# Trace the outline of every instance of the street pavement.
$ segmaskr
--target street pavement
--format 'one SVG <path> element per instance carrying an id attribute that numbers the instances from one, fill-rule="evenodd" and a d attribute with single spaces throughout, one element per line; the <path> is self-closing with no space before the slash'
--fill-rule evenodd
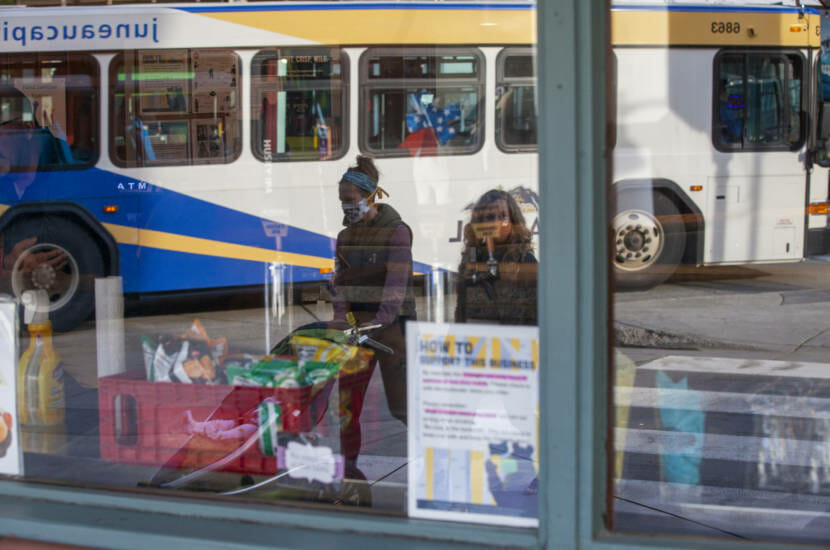
<path id="1" fill-rule="evenodd" d="M 800 358 L 821 360 L 830 343 L 830 263 L 812 260 L 798 264 L 767 265 L 748 268 L 739 267 L 707 268 L 695 277 L 681 275 L 668 283 L 646 291 L 618 292 L 615 296 L 614 313 L 619 345 L 687 349 L 753 350 L 767 352 L 770 358 L 785 358 L 797 353 Z"/>
<path id="2" fill-rule="evenodd" d="M 794 541 L 827 544 L 830 538 L 830 343 L 830 263 L 819 257 L 799 264 L 693 269 L 658 287 L 646 291 L 617 293 L 614 304 L 617 370 L 613 393 L 617 420 L 613 430 L 615 469 L 614 528 L 626 531 L 680 533 L 754 540 Z"/>

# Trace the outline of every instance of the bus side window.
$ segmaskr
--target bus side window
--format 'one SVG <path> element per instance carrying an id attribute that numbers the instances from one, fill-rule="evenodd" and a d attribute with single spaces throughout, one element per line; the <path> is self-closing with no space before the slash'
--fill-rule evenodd
<path id="1" fill-rule="evenodd" d="M 758 53 L 729 53 L 716 56 L 716 80 L 713 134 L 713 140 L 718 149 L 733 151 L 767 149 L 797 149 L 803 142 L 803 133 L 801 124 L 803 63 L 801 57 L 793 55 Z"/>
<path id="2" fill-rule="evenodd" d="M 348 58 L 343 50 L 331 48 L 285 48 L 266 50 L 257 53 L 252 62 L 252 145 L 254 156 L 264 161 L 336 160 L 347 152 L 348 74 Z"/>
<path id="3" fill-rule="evenodd" d="M 89 54 L 69 53 L 52 53 L 48 54 L 0 54 L 0 172 L 30 172 L 88 168 L 94 165 L 98 156 L 98 97 L 99 77 L 97 61 Z"/>
<path id="4" fill-rule="evenodd" d="M 114 57 L 110 69 L 110 137 L 112 162 L 118 166 L 129 167 L 210 164 L 232 163 L 241 153 L 241 119 L 239 107 L 240 65 L 238 56 L 231 50 L 211 49 L 128 50 Z"/>
<path id="5" fill-rule="evenodd" d="M 536 109 L 536 95 L 535 60 L 532 48 L 507 48 L 500 53 L 497 62 L 496 107 L 496 143 L 504 152 L 535 152 L 537 148 Z"/>
<path id="6" fill-rule="evenodd" d="M 361 149 L 378 157 L 451 155 L 476 153 L 483 144 L 483 133 L 484 59 L 479 50 L 462 48 L 417 48 L 376 48 L 367 50 L 361 57 L 361 104 L 364 108 L 360 129 Z"/>

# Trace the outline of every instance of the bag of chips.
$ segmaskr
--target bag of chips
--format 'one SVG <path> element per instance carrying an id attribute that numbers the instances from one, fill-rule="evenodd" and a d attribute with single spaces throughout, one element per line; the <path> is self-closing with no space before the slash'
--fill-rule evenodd
<path id="1" fill-rule="evenodd" d="M 210 339 L 200 321 L 196 319 L 185 333 L 177 336 L 171 335 L 161 335 L 154 339 L 146 336 L 142 336 L 142 349 L 147 377 L 149 381 L 218 384 L 221 380 L 220 367 L 227 355 L 227 342 L 226 338 Z"/>

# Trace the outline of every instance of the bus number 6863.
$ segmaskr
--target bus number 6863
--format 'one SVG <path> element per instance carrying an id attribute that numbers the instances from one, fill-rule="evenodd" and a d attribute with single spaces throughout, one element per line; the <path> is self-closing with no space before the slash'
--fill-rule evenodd
<path id="1" fill-rule="evenodd" d="M 740 32 L 740 22 L 733 22 L 713 21 L 711 24 L 711 33 L 722 34 L 736 34 Z"/>

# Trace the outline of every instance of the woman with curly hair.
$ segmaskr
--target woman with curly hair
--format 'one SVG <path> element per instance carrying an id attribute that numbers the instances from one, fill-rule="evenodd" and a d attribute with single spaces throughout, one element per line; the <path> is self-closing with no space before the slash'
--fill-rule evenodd
<path id="1" fill-rule="evenodd" d="M 485 193 L 473 206 L 470 223 L 464 228 L 464 245 L 459 271 L 458 293 L 455 316 L 455 322 L 483 322 L 516 325 L 537 325 L 537 260 L 533 253 L 532 236 L 517 201 L 509 192 L 494 189 Z"/>

